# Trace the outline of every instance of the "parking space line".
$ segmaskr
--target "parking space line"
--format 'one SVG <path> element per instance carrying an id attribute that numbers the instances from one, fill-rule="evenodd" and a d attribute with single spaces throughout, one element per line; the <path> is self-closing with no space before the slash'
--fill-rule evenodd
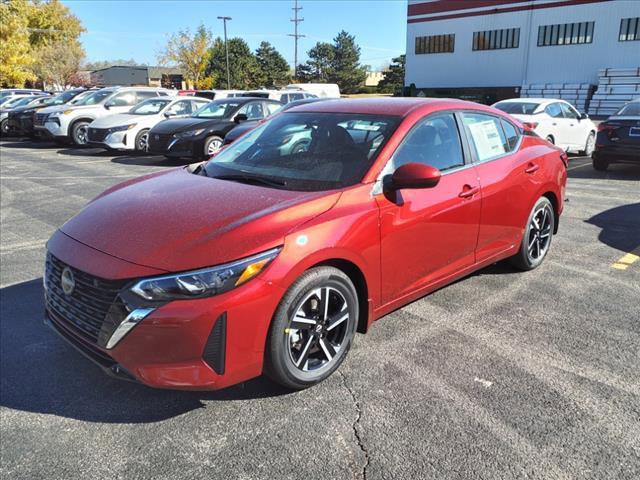
<path id="1" fill-rule="evenodd" d="M 591 162 L 587 162 L 585 163 L 568 168 L 567 167 L 567 171 L 569 171 L 584 167 L 584 166 L 591 165 Z"/>
<path id="2" fill-rule="evenodd" d="M 640 259 L 640 246 L 632 252 L 626 254 L 612 264 L 612 268 L 620 270 L 624 270 L 628 269 L 631 265 Z"/>

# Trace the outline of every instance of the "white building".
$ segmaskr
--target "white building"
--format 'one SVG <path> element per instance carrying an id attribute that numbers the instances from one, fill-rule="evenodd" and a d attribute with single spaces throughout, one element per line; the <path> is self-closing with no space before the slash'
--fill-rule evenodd
<path id="1" fill-rule="evenodd" d="M 413 85 L 412 94 L 466 98 L 486 103 L 490 103 L 504 98 L 518 96 L 522 85 L 541 84 L 598 84 L 599 69 L 640 67 L 640 0 L 408 0 L 406 68 L 405 86 Z"/>

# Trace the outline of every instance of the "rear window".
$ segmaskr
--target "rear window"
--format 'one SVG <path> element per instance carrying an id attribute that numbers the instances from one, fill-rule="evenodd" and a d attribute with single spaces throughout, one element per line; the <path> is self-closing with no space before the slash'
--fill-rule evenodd
<path id="1" fill-rule="evenodd" d="M 510 114 L 533 115 L 539 107 L 540 103 L 522 102 L 500 102 L 496 104 L 495 103 L 494 107 L 506 113 Z"/>
<path id="2" fill-rule="evenodd" d="M 622 107 L 615 115 L 618 116 L 640 116 L 640 102 L 632 102 Z"/>

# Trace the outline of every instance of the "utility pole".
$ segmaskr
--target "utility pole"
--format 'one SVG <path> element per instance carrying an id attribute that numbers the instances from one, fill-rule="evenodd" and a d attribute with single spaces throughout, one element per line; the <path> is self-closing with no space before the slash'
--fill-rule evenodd
<path id="1" fill-rule="evenodd" d="M 226 58 L 227 85 L 227 89 L 230 90 L 230 76 L 229 55 L 227 39 L 227 22 L 233 19 L 227 16 L 218 16 L 217 19 L 223 20 L 224 28 L 224 38 Z"/>
<path id="2" fill-rule="evenodd" d="M 298 33 L 298 24 L 305 20 L 303 18 L 299 18 L 298 15 L 299 11 L 304 7 L 298 7 L 298 0 L 295 0 L 295 4 L 292 9 L 294 12 L 294 18 L 289 20 L 294 23 L 294 33 L 287 35 L 294 37 L 294 80 L 297 79 L 298 55 L 298 39 L 306 36 Z"/>

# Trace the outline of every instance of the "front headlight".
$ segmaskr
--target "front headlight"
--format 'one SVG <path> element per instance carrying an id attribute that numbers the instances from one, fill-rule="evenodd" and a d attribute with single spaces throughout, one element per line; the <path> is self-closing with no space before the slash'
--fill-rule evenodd
<path id="1" fill-rule="evenodd" d="M 213 267 L 172 275 L 151 278 L 139 281 L 130 289 L 133 293 L 150 302 L 164 302 L 181 299 L 190 299 L 207 297 L 223 293 L 243 284 L 257 275 L 277 256 L 282 248 L 278 247 L 262 253 L 237 261 Z"/>
<path id="2" fill-rule="evenodd" d="M 115 127 L 109 129 L 111 133 L 115 132 L 126 131 L 134 128 L 137 125 L 134 123 L 132 124 Z"/>
<path id="3" fill-rule="evenodd" d="M 174 137 L 179 138 L 189 138 L 197 136 L 201 134 L 206 129 L 199 129 L 195 130 L 191 130 L 178 133 L 174 135 Z"/>

